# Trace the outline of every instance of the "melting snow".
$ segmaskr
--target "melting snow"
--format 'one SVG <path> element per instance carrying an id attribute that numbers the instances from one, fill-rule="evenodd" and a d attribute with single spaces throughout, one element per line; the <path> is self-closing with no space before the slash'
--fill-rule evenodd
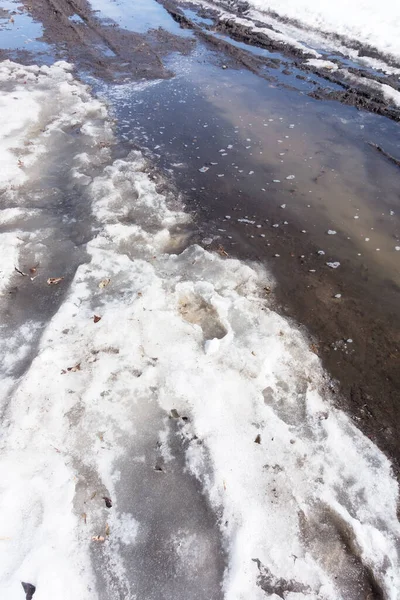
<path id="1" fill-rule="evenodd" d="M 65 134 L 73 123 L 89 142 L 85 150 L 63 159 L 71 183 L 88 209 L 93 233 L 85 245 L 85 259 L 65 286 L 51 317 L 36 327 L 27 319 L 11 339 L 1 339 L 6 357 L 2 367 L 2 431 L 0 465 L 0 587 L 2 598 L 21 600 L 21 580 L 36 584 L 38 598 L 93 600 L 104 598 L 135 598 L 135 580 L 140 574 L 141 548 L 154 548 L 151 506 L 156 485 L 163 507 L 171 503 L 169 518 L 174 521 L 179 494 L 172 499 L 167 492 L 174 458 L 168 446 L 176 436 L 184 439 L 186 469 L 196 478 L 219 523 L 218 535 L 226 549 L 226 571 L 222 582 L 224 599 L 265 599 L 265 591 L 279 596 L 333 600 L 350 597 L 347 569 L 354 565 L 345 548 L 351 548 L 388 598 L 394 599 L 400 586 L 397 518 L 398 488 L 388 460 L 331 402 L 327 376 L 300 331 L 272 310 L 264 294 L 274 283 L 258 264 L 248 264 L 209 252 L 196 245 L 179 252 L 189 220 L 177 197 L 162 195 L 147 173 L 147 162 L 138 151 L 113 162 L 108 151 L 98 150 L 99 141 L 110 138 L 110 129 L 105 108 L 89 95 L 87 88 L 73 80 L 65 63 L 39 71 L 4 62 L 1 73 L 8 86 L 5 106 L 26 80 L 27 110 L 13 115 L 13 127 L 0 151 L 17 182 L 11 190 L 8 170 L 3 181 L 14 203 L 21 203 L 35 168 L 43 169 L 60 146 L 54 146 L 55 130 L 44 139 L 41 129 L 48 108 L 52 110 L 48 123 Z M 183 572 L 204 577 L 218 559 L 211 550 L 200 522 L 191 533 L 162 522 L 166 537 L 156 541 L 172 562 L 171 581 Z M 15 241 L 22 215 L 2 212 L 1 219 L 15 225 L 12 238 L 1 236 L 1 248 L 8 248 L 10 264 L 16 261 L 19 248 Z M 10 148 L 22 148 L 28 131 L 33 148 L 22 174 Z M 60 286 L 46 288 L 47 273 L 41 274 L 34 283 L 57 295 Z M 146 489 L 143 503 L 131 502 L 134 486 Z M 151 462 L 149 448 L 160 447 L 161 464 Z M 41 259 L 55 248 L 41 244 L 36 251 Z M 8 270 L 4 289 L 14 284 Z M 23 338 L 29 362 L 18 346 Z M 5 307 L 11 296 L 4 294 L 1 299 Z M 112 498 L 112 508 L 107 508 L 104 498 Z M 182 481 L 189 476 L 181 465 Z M 183 588 L 178 598 L 190 596 Z M 41 240 L 38 229 L 31 234 Z M 130 481 L 133 473 L 143 474 Z"/>

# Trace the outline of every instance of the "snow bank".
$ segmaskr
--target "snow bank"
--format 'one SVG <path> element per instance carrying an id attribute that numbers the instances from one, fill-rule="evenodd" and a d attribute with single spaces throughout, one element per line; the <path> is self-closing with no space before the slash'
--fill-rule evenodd
<path id="1" fill-rule="evenodd" d="M 400 3 L 385 0 L 379 3 L 374 0 L 339 0 L 333 3 L 328 0 L 248 0 L 251 6 L 262 11 L 272 11 L 280 17 L 296 20 L 305 27 L 314 28 L 327 34 L 337 34 L 355 42 L 374 47 L 381 53 L 390 55 L 397 60 L 400 60 Z"/>
<path id="2" fill-rule="evenodd" d="M 89 261 L 80 266 L 56 313 L 44 327 L 38 348 L 21 377 L 13 380 L 9 371 L 1 402 L 4 416 L 0 461 L 0 588 L 2 598 L 20 600 L 22 580 L 37 585 L 35 599 L 134 599 L 136 570 L 130 570 L 132 555 L 127 551 L 151 536 L 150 515 L 121 495 L 121 484 L 135 462 L 144 464 L 143 486 L 155 467 L 143 451 L 142 437 L 151 423 L 154 403 L 162 413 L 164 427 L 158 433 L 165 460 L 162 477 L 168 478 L 171 458 L 165 432 L 173 418 L 185 442 L 187 467 L 199 481 L 216 515 L 228 558 L 222 593 L 227 600 L 260 599 L 267 597 L 349 599 L 368 570 L 386 597 L 395 600 L 400 586 L 399 552 L 396 543 L 400 530 L 396 515 L 398 488 L 388 461 L 343 413 L 332 407 L 320 362 L 298 330 L 269 308 L 262 287 L 272 283 L 260 267 L 224 258 L 193 245 L 178 255 L 170 252 L 181 244 L 189 218 L 178 201 L 161 193 L 139 151 L 112 163 L 87 182 L 96 153 L 77 153 L 70 161 L 71 174 L 85 201 L 91 205 L 94 238 L 86 245 Z M 167 547 L 172 566 L 193 573 L 207 562 L 200 532 L 192 538 L 170 530 Z M 11 342 L 6 364 L 19 359 Z M 106 507 L 104 497 L 113 499 L 112 509 Z M 79 96 L 88 91 L 76 83 Z M 188 598 L 183 588 L 176 600 Z M 156 589 L 146 600 L 160 597 Z"/>

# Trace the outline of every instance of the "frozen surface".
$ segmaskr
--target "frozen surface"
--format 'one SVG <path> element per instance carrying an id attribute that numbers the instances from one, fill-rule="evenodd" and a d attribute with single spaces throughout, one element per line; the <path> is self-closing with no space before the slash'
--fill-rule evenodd
<path id="1" fill-rule="evenodd" d="M 5 108 L 23 85 L 27 106 L 3 138 L 0 157 L 6 166 L 2 181 L 5 203 L 2 218 L 1 249 L 8 253 L 8 272 L 2 283 L 1 310 L 11 321 L 1 329 L 4 358 L 1 368 L 0 540 L 0 595 L 8 600 L 21 600 L 21 580 L 37 585 L 34 600 L 155 599 L 194 600 L 294 599 L 361 600 L 377 587 L 389 600 L 397 600 L 400 587 L 398 489 L 387 458 L 332 404 L 327 378 L 303 334 L 270 308 L 262 290 L 274 282 L 259 266 L 221 257 L 195 245 L 182 249 L 190 222 L 178 193 L 161 192 L 163 182 L 139 152 L 132 152 L 122 159 L 112 160 L 112 134 L 105 106 L 91 97 L 88 88 L 74 81 L 65 62 L 38 70 L 8 62 L 1 64 Z M 28 134 L 31 143 L 23 166 L 15 166 Z M 17 314 L 18 297 L 10 293 L 16 285 L 27 298 Z M 26 274 L 34 264 L 34 277 L 11 272 L 13 264 Z M 63 205 L 55 188 L 59 181 L 66 193 Z M 66 275 L 64 255 L 76 266 Z M 57 285 L 47 285 L 48 277 L 64 277 Z M 75 238 L 81 224 L 86 223 L 84 237 Z M 40 319 L 32 312 L 32 304 L 42 311 Z M 112 499 L 112 508 L 107 508 L 104 498 Z"/>

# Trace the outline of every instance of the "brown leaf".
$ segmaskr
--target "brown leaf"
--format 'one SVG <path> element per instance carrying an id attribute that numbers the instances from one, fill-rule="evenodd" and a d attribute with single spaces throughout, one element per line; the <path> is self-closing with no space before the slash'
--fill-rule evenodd
<path id="1" fill-rule="evenodd" d="M 229 253 L 227 253 L 222 245 L 220 245 L 217 250 L 220 255 L 226 257 L 230 256 L 227 254 Z"/>
<path id="2" fill-rule="evenodd" d="M 105 535 L 108 536 L 110 535 L 110 528 L 108 523 L 107 522 L 105 529 Z"/>
<path id="3" fill-rule="evenodd" d="M 260 434 L 258 434 L 255 439 L 254 442 L 258 444 L 261 444 L 261 438 Z"/>
<path id="4" fill-rule="evenodd" d="M 76 372 L 81 370 L 81 364 L 79 363 L 75 365 L 75 366 L 67 368 L 67 371 L 70 372 Z"/>
<path id="5" fill-rule="evenodd" d="M 101 317 L 96 315 L 94 315 L 93 318 L 94 323 L 98 323 L 101 319 Z"/>
<path id="6" fill-rule="evenodd" d="M 98 535 L 99 536 L 94 536 L 92 537 L 92 541 L 99 542 L 103 543 L 105 540 L 106 539 L 102 536 Z"/>
<path id="7" fill-rule="evenodd" d="M 56 285 L 60 283 L 60 282 L 64 280 L 64 277 L 59 277 L 55 278 L 48 278 L 47 280 L 47 284 L 50 285 Z"/>
<path id="8" fill-rule="evenodd" d="M 110 278 L 106 278 L 108 279 L 103 279 L 99 284 L 99 288 L 104 288 L 109 285 L 110 281 L 111 281 Z"/>
<path id="9" fill-rule="evenodd" d="M 82 517 L 84 521 L 85 525 L 87 522 L 87 517 L 86 513 L 82 513 Z"/>

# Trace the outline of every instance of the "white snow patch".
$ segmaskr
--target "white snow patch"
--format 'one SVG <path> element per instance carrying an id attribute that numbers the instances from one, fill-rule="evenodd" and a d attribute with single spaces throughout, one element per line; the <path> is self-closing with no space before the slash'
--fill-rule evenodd
<path id="1" fill-rule="evenodd" d="M 328 0 L 318 0 L 318 2 L 306 0 L 250 0 L 250 5 L 262 11 L 273 11 L 281 17 L 286 17 L 297 20 L 306 28 L 314 28 L 327 34 L 334 33 L 376 48 L 382 52 L 400 58 L 400 4 L 387 0 L 377 4 L 374 0 L 355 0 L 350 3 L 346 0 L 338 0 L 334 4 Z"/>

